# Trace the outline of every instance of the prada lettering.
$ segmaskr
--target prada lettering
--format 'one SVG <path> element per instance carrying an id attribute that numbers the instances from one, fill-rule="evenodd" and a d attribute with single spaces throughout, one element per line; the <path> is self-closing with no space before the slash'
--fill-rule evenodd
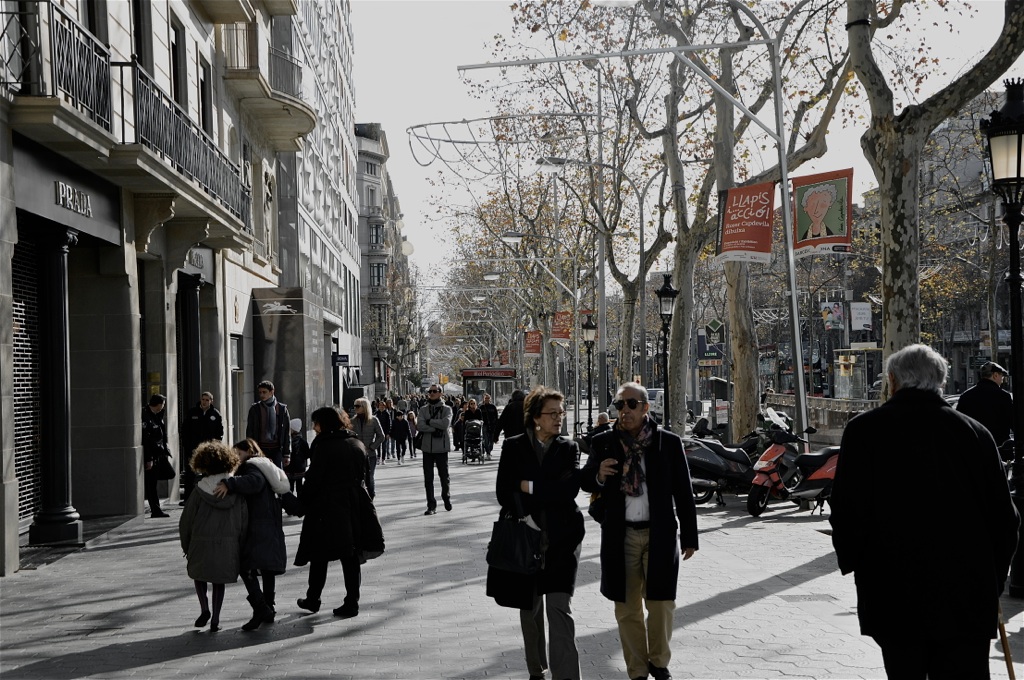
<path id="1" fill-rule="evenodd" d="M 90 195 L 69 185 L 64 182 L 55 180 L 56 200 L 56 204 L 78 214 L 91 218 L 93 214 Z"/>

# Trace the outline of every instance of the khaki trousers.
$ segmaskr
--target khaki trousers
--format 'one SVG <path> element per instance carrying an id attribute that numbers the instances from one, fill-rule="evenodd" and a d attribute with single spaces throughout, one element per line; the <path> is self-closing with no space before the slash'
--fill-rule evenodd
<path id="1" fill-rule="evenodd" d="M 671 658 L 670 644 L 673 630 L 674 600 L 647 600 L 644 596 L 646 590 L 650 540 L 650 529 L 635 529 L 627 527 L 625 535 L 625 572 L 626 602 L 615 602 L 615 611 L 627 672 L 629 678 L 647 678 L 649 661 L 654 667 L 667 668 Z M 647 620 L 644 619 L 644 605 L 647 610 Z"/>

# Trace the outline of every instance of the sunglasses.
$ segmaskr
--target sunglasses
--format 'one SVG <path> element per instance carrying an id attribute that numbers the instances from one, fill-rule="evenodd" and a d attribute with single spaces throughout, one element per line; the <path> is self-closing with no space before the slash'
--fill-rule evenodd
<path id="1" fill-rule="evenodd" d="M 646 400 L 631 398 L 628 399 L 615 401 L 611 404 L 619 411 L 623 410 L 623 408 L 628 406 L 629 410 L 636 410 L 640 404 L 648 403 L 648 401 Z"/>
<path id="2" fill-rule="evenodd" d="M 429 392 L 427 393 L 439 393 L 440 391 L 441 390 L 431 389 L 427 391 Z"/>

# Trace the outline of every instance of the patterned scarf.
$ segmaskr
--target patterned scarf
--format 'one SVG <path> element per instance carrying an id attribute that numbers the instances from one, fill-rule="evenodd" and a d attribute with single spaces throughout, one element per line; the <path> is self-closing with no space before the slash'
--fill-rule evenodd
<path id="1" fill-rule="evenodd" d="M 626 450 L 626 457 L 623 463 L 621 489 L 622 493 L 627 496 L 638 497 L 643 494 L 643 485 L 647 479 L 641 465 L 641 457 L 650 444 L 656 427 L 651 419 L 646 418 L 638 435 L 634 438 L 624 430 L 617 428 L 619 437 Z"/>

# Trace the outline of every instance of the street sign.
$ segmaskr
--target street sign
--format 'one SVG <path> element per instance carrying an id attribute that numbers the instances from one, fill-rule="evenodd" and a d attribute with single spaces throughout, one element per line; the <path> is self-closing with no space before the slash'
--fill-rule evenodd
<path id="1" fill-rule="evenodd" d="M 705 326 L 705 331 L 708 345 L 720 345 L 724 344 L 724 325 L 719 319 L 714 319 Z"/>
<path id="2" fill-rule="evenodd" d="M 719 321 L 715 320 L 706 327 L 697 331 L 698 335 L 697 364 L 700 367 L 719 366 L 723 365 L 724 353 L 721 340 L 723 327 Z M 718 343 L 712 343 L 711 340 L 712 335 L 708 332 L 714 324 L 718 324 L 715 331 L 720 339 Z"/>
<path id="3" fill-rule="evenodd" d="M 332 352 L 332 364 L 334 367 L 347 366 L 349 365 L 349 360 L 350 358 L 348 354 L 341 354 Z"/>

